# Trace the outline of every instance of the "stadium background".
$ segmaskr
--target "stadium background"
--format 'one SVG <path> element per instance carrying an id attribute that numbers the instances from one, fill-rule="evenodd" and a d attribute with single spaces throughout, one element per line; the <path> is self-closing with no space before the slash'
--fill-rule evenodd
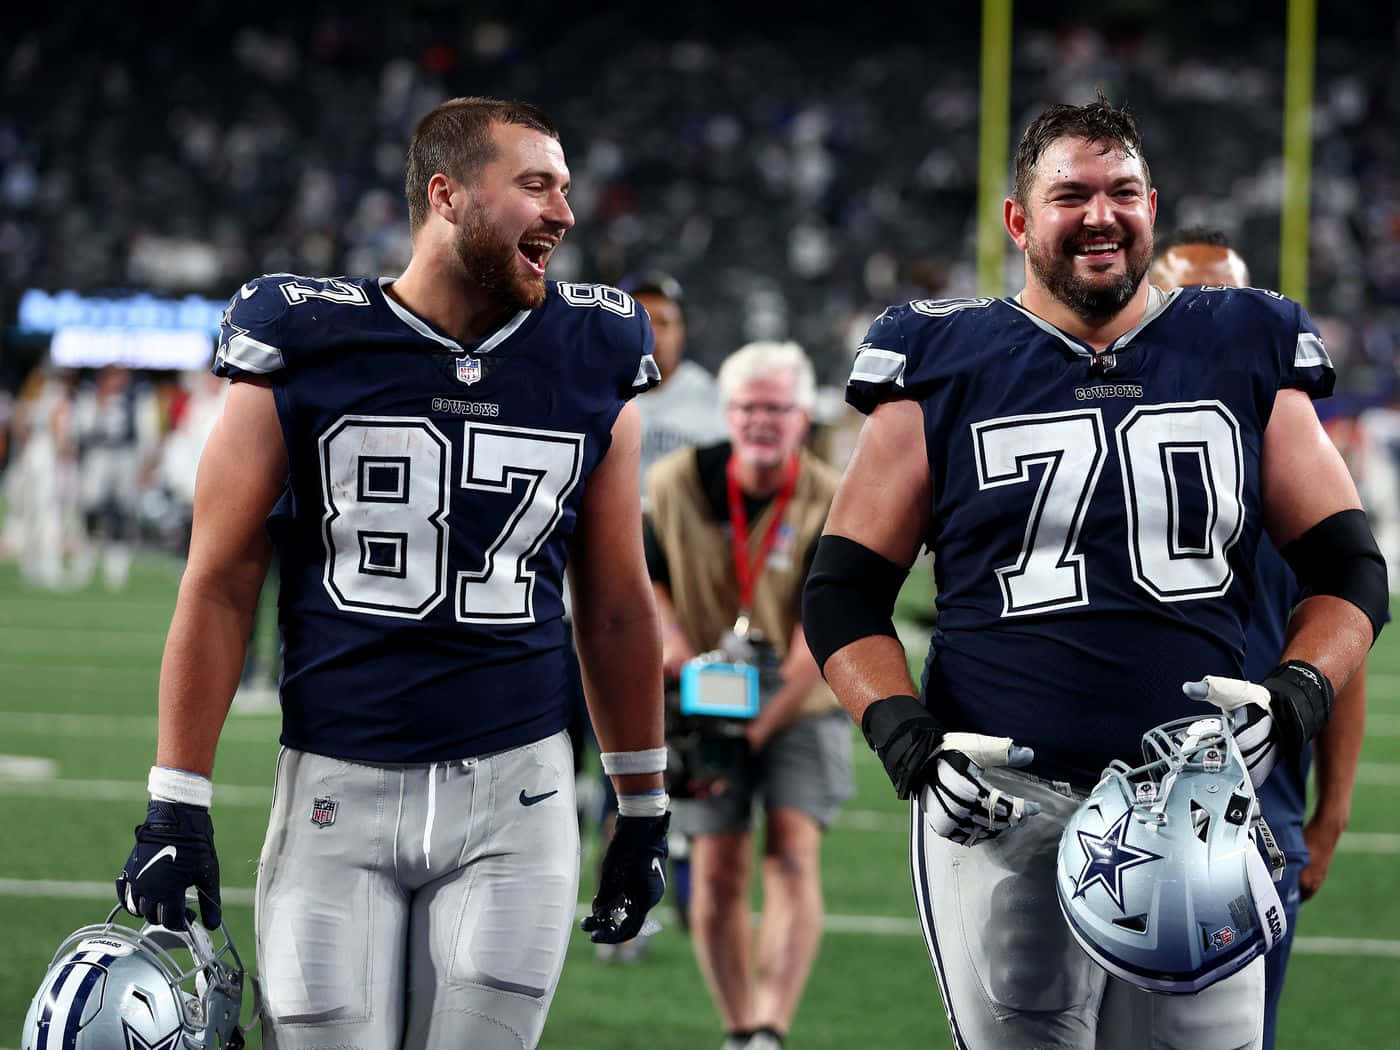
<path id="1" fill-rule="evenodd" d="M 1340 369 L 1339 396 L 1320 406 L 1358 473 L 1382 537 L 1395 534 L 1393 398 L 1400 342 L 1400 13 L 1395 4 L 1325 4 L 1313 21 L 1299 4 L 1247 2 L 1201 10 L 1140 0 L 1088 5 L 922 5 L 861 11 L 817 1 L 793 16 L 722 4 L 678 12 L 636 2 L 606 6 L 414 3 L 357 14 L 350 5 L 186 4 L 176 20 L 87 2 L 8 16 L 0 48 L 0 414 L 8 516 L 30 496 L 16 467 L 45 383 L 44 358 L 66 338 L 81 362 L 164 344 L 163 324 L 187 334 L 200 324 L 162 311 L 102 309 L 135 294 L 220 300 L 256 272 L 396 273 L 408 256 L 400 161 L 414 119 L 440 98 L 473 92 L 531 98 L 557 119 L 573 174 L 577 227 L 553 260 L 551 278 L 612 281 L 641 268 L 668 268 L 687 288 L 692 357 L 709 366 L 751 337 L 795 337 L 809 349 L 825 382 L 839 387 L 858 337 L 882 305 L 905 298 L 1016 289 L 1020 262 L 996 228 L 979 242 L 979 191 L 1000 200 L 1013 136 L 1044 103 L 1085 100 L 1097 86 L 1138 115 L 1161 202 L 1159 230 L 1203 223 L 1228 230 L 1261 284 L 1307 299 Z M 137 818 L 153 742 L 156 667 L 178 577 L 179 499 L 158 491 L 145 501 L 144 544 L 125 586 L 36 587 L 25 551 L 7 537 L 0 566 L 0 784 L 8 847 L 0 860 L 0 924 L 10 948 L 0 963 L 0 1046 L 17 1045 L 24 1008 L 58 939 L 100 915 Z M 1385 637 L 1372 658 L 1371 712 L 1352 822 L 1321 898 L 1305 907 L 1281 1027 L 1281 1047 L 1393 1047 L 1400 1024 L 1400 908 L 1393 889 L 1400 837 L 1389 801 L 1400 782 L 1400 637 Z M 947 1045 L 946 1025 L 909 903 L 902 816 L 875 761 L 859 749 L 859 792 L 826 842 L 828 934 L 790 1042 L 800 1048 Z M 683 935 L 670 923 L 642 965 L 605 968 L 577 938 L 543 1046 L 706 1048 L 719 1031 Z M 229 915 L 251 965 L 251 883 L 270 790 L 276 718 L 255 704 L 233 715 L 219 753 L 217 814 Z M 160 440 L 198 387 L 171 370 L 140 369 L 134 378 Z M 912 641 L 927 593 L 904 596 Z M 91 378 L 84 368 L 47 377 L 62 387 Z M 38 323 L 20 307 L 38 289 Z"/>

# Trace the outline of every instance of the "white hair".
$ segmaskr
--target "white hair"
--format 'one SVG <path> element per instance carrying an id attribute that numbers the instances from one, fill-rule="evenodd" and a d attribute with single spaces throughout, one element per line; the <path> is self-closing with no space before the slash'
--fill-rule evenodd
<path id="1" fill-rule="evenodd" d="M 806 412 L 811 413 L 816 401 L 816 381 L 812 363 L 800 345 L 792 341 L 754 341 L 743 346 L 726 357 L 719 367 L 717 379 L 722 404 L 728 406 L 737 388 L 753 379 L 766 378 L 775 373 L 786 373 L 793 377 L 795 389 L 795 403 Z"/>

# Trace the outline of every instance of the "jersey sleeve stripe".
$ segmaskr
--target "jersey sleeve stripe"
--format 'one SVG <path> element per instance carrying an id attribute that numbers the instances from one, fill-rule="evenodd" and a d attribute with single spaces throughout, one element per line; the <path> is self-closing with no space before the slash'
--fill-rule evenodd
<path id="1" fill-rule="evenodd" d="M 632 385 L 634 390 L 645 391 L 660 383 L 660 373 L 652 355 L 648 354 L 642 357 L 639 363 L 638 370 Z"/>
<path id="2" fill-rule="evenodd" d="M 859 347 L 849 380 L 880 384 L 892 384 L 903 387 L 907 359 L 904 354 L 873 347 L 867 344 Z"/>
<path id="3" fill-rule="evenodd" d="M 245 333 L 239 333 L 231 337 L 220 347 L 217 360 L 221 363 L 234 366 L 246 372 L 257 374 L 265 374 L 282 370 L 286 366 L 281 349 L 255 339 Z"/>
<path id="4" fill-rule="evenodd" d="M 1319 337 L 1309 332 L 1301 332 L 1298 336 L 1297 346 L 1295 351 L 1294 366 L 1298 368 L 1323 366 L 1332 369 L 1332 363 L 1323 343 Z"/>

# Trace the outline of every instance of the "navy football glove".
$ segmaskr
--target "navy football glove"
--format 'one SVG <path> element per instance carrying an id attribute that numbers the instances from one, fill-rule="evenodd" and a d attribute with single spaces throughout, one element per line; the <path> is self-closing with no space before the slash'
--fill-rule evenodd
<path id="1" fill-rule="evenodd" d="M 201 921 L 206 928 L 215 929 L 222 925 L 218 859 L 214 850 L 212 822 L 207 808 L 177 802 L 153 800 L 149 801 L 146 821 L 135 829 L 136 844 L 115 884 L 118 901 L 127 911 L 150 922 L 178 930 L 186 928 L 185 893 L 190 885 L 197 889 Z"/>
<path id="2" fill-rule="evenodd" d="M 594 943 L 619 943 L 633 939 L 640 933 L 648 911 L 660 901 L 666 888 L 664 871 L 668 850 L 667 837 L 671 814 L 666 813 L 656 817 L 617 816 L 615 832 L 604 855 L 598 892 L 593 900 L 591 913 L 582 919 L 581 927 Z"/>
<path id="3" fill-rule="evenodd" d="M 982 775 L 984 767 L 996 765 L 1019 767 L 1028 764 L 1034 756 L 1031 749 L 1015 745 L 1010 738 L 960 732 L 947 733 L 915 697 L 900 694 L 874 703 L 866 710 L 862 727 L 868 742 L 881 759 L 900 799 L 907 799 L 914 791 L 923 791 L 922 803 L 926 822 L 936 834 L 966 846 L 995 837 L 1041 810 L 1038 803 L 1005 793 L 989 784 Z"/>

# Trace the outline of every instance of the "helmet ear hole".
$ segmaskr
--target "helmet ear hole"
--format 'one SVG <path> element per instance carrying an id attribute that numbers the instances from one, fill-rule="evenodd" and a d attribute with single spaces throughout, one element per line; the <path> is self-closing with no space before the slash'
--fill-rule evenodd
<path id="1" fill-rule="evenodd" d="M 1148 927 L 1148 915 L 1144 913 L 1139 915 L 1125 917 L 1113 920 L 1115 925 L 1139 934 L 1146 934 Z"/>
<path id="2" fill-rule="evenodd" d="M 1190 803 L 1192 826 L 1197 838 L 1203 843 L 1207 843 L 1211 820 L 1209 812 L 1202 807 L 1196 800 L 1192 799 Z"/>

